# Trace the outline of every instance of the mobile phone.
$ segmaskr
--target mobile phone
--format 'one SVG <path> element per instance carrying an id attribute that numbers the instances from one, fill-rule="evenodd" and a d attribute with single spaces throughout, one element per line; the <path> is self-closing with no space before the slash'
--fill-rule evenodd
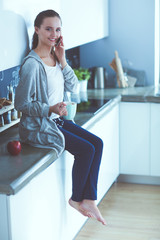
<path id="1" fill-rule="evenodd" d="M 59 37 L 56 44 L 56 47 L 59 46 L 61 39 L 61 37 Z"/>

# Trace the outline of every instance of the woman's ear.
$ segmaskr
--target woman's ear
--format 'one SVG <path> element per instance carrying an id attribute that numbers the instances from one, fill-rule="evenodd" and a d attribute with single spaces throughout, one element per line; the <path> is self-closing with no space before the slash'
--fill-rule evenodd
<path id="1" fill-rule="evenodd" d="M 39 29 L 36 25 L 35 27 L 35 31 L 37 34 L 38 36 L 38 31 Z"/>

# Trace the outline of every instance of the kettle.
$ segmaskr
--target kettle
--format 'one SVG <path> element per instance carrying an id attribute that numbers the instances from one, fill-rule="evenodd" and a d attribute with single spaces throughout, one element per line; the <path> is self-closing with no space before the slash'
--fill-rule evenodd
<path id="1" fill-rule="evenodd" d="M 94 70 L 94 88 L 97 89 L 103 89 L 104 87 L 105 72 L 103 67 L 96 67 Z"/>

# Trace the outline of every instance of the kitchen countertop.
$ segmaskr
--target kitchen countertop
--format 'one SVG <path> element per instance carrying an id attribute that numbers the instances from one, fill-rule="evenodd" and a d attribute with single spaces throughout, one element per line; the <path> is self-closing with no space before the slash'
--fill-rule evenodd
<path id="1" fill-rule="evenodd" d="M 5 131 L 0 134 L 0 193 L 4 194 L 11 195 L 15 194 L 26 185 L 29 181 L 55 161 L 57 159 L 56 154 L 54 150 L 46 149 L 39 149 L 32 147 L 28 145 L 23 144 L 21 153 L 17 156 L 12 156 L 8 154 L 6 147 L 7 143 L 11 140 L 19 140 L 18 131 L 18 127 L 16 126 Z M 132 102 L 147 102 L 160 103 L 160 99 L 159 88 L 155 89 L 152 85 L 148 87 L 140 87 L 130 88 L 122 89 L 124 88 L 106 89 L 89 89 L 86 97 L 89 99 L 111 99 L 105 106 L 106 111 L 110 111 L 117 103 L 121 101 Z M 78 125 L 83 126 L 86 122 L 91 121 L 95 114 L 90 112 L 86 113 L 82 112 L 76 114 L 75 121 Z"/>
<path id="2" fill-rule="evenodd" d="M 154 86 L 149 86 L 145 87 L 141 87 L 125 88 L 120 88 L 102 89 L 94 89 L 96 90 L 89 89 L 88 92 L 88 98 L 92 97 L 99 98 L 105 97 L 110 98 L 112 98 L 119 95 L 121 96 L 121 101 L 126 102 L 147 102 L 160 103 L 160 87 L 155 88 Z"/>

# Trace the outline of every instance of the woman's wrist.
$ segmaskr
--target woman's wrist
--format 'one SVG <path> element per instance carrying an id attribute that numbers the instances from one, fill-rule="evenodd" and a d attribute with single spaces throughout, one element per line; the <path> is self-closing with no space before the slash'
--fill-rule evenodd
<path id="1" fill-rule="evenodd" d="M 51 106 L 50 108 L 49 106 L 49 111 L 48 115 L 50 116 L 52 112 Z"/>
<path id="2" fill-rule="evenodd" d="M 64 60 L 60 61 L 60 63 L 62 67 L 63 70 L 64 68 L 67 64 L 67 63 L 66 59 L 62 59 Z"/>
<path id="3" fill-rule="evenodd" d="M 52 115 L 50 114 L 54 112 L 54 106 L 50 106 L 49 109 L 49 115 Z"/>

